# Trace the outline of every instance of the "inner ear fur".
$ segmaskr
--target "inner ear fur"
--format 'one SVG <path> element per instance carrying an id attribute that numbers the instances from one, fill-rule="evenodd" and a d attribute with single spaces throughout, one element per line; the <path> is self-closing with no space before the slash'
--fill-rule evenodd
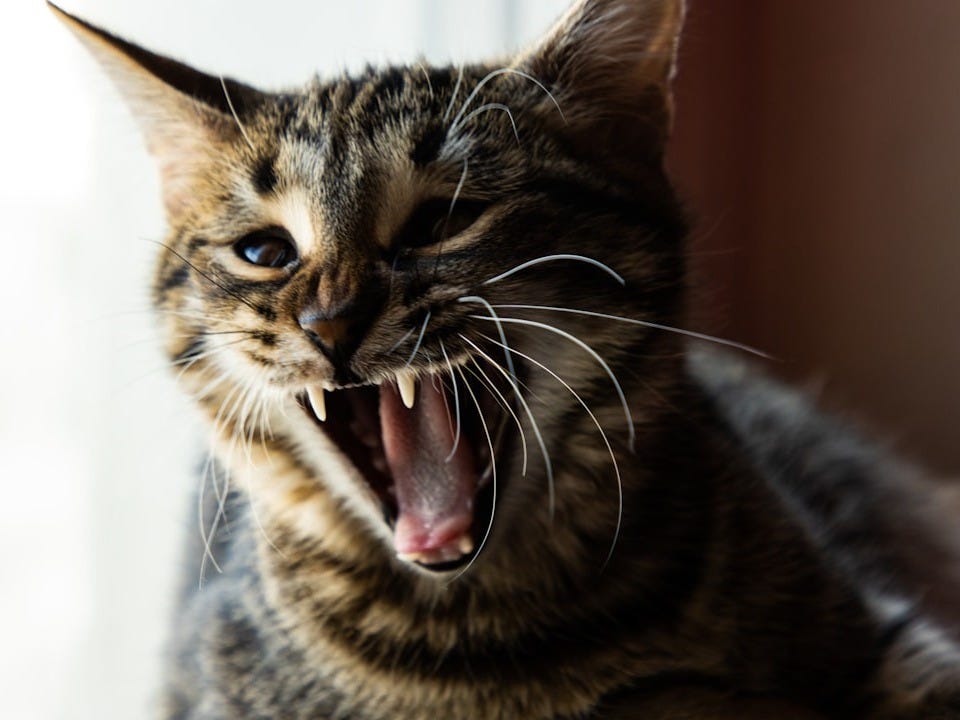
<path id="1" fill-rule="evenodd" d="M 210 159 L 217 144 L 242 140 L 241 121 L 267 100 L 267 95 L 251 87 L 233 80 L 206 74 L 176 60 L 149 51 L 70 14 L 48 1 L 48 6 L 91 52 L 110 77 L 131 109 L 143 132 L 149 150 L 157 158 L 160 169 L 164 202 L 169 214 L 178 214 L 190 202 L 193 180 Z"/>

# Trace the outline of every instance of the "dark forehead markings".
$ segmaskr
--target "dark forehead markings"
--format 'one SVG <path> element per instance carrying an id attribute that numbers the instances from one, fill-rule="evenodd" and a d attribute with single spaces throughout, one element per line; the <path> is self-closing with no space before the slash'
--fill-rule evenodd
<path id="1" fill-rule="evenodd" d="M 254 187 L 259 194 L 264 195 L 272 193 L 276 188 L 278 181 L 276 169 L 276 158 L 272 155 L 261 158 L 253 169 L 252 176 Z"/>
<path id="2" fill-rule="evenodd" d="M 440 125 L 434 125 L 426 130 L 415 143 L 410 155 L 411 160 L 419 167 L 423 167 L 436 159 L 447 137 L 447 129 Z"/>

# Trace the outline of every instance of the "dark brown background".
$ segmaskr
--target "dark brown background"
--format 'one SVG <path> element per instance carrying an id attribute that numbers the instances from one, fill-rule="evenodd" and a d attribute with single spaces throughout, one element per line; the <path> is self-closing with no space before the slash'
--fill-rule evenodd
<path id="1" fill-rule="evenodd" d="M 756 345 L 779 358 L 771 367 L 779 375 L 814 385 L 828 406 L 844 410 L 900 450 L 942 472 L 960 472 L 960 191 L 960 3 L 947 0 L 781 0 L 692 0 L 676 86 L 677 118 L 669 166 L 696 220 L 693 249 L 698 278 L 693 323 L 700 328 Z"/>

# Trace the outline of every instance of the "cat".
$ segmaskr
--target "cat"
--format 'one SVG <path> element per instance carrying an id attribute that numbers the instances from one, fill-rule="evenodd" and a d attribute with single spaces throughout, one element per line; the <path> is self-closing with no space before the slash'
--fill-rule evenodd
<path id="1" fill-rule="evenodd" d="M 372 69 L 275 94 L 201 72 L 121 39 L 52 7 L 104 66 L 132 107 L 159 166 L 169 233 L 159 252 L 152 294 L 166 349 L 180 382 L 209 419 L 215 450 L 199 499 L 204 521 L 174 623 L 169 677 L 160 714 L 164 718 L 526 718 L 960 718 L 958 535 L 950 520 L 955 497 L 731 354 L 706 348 L 684 334 L 686 219 L 661 162 L 673 115 L 670 88 L 684 13 L 682 0 L 578 0 L 537 45 L 502 64 Z"/>

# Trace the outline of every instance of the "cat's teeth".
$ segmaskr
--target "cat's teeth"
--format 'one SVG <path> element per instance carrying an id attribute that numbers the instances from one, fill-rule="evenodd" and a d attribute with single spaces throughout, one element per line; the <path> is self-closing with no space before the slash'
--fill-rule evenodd
<path id="1" fill-rule="evenodd" d="M 474 547 L 473 541 L 469 535 L 465 533 L 460 539 L 458 545 L 458 549 L 462 555 L 466 555 L 473 551 Z"/>
<path id="2" fill-rule="evenodd" d="M 444 547 L 412 553 L 397 553 L 398 558 L 410 562 L 418 562 L 426 565 L 455 561 L 472 552 L 474 548 L 473 542 L 468 533 L 464 534 Z"/>
<path id="3" fill-rule="evenodd" d="M 416 382 L 413 374 L 403 373 L 397 373 L 396 379 L 402 401 L 406 408 L 412 409 L 415 403 L 416 389 Z"/>
<path id="4" fill-rule="evenodd" d="M 319 420 L 326 421 L 327 417 L 325 401 L 325 392 L 322 386 L 318 385 L 312 385 L 307 387 L 307 393 L 314 412 Z"/>

